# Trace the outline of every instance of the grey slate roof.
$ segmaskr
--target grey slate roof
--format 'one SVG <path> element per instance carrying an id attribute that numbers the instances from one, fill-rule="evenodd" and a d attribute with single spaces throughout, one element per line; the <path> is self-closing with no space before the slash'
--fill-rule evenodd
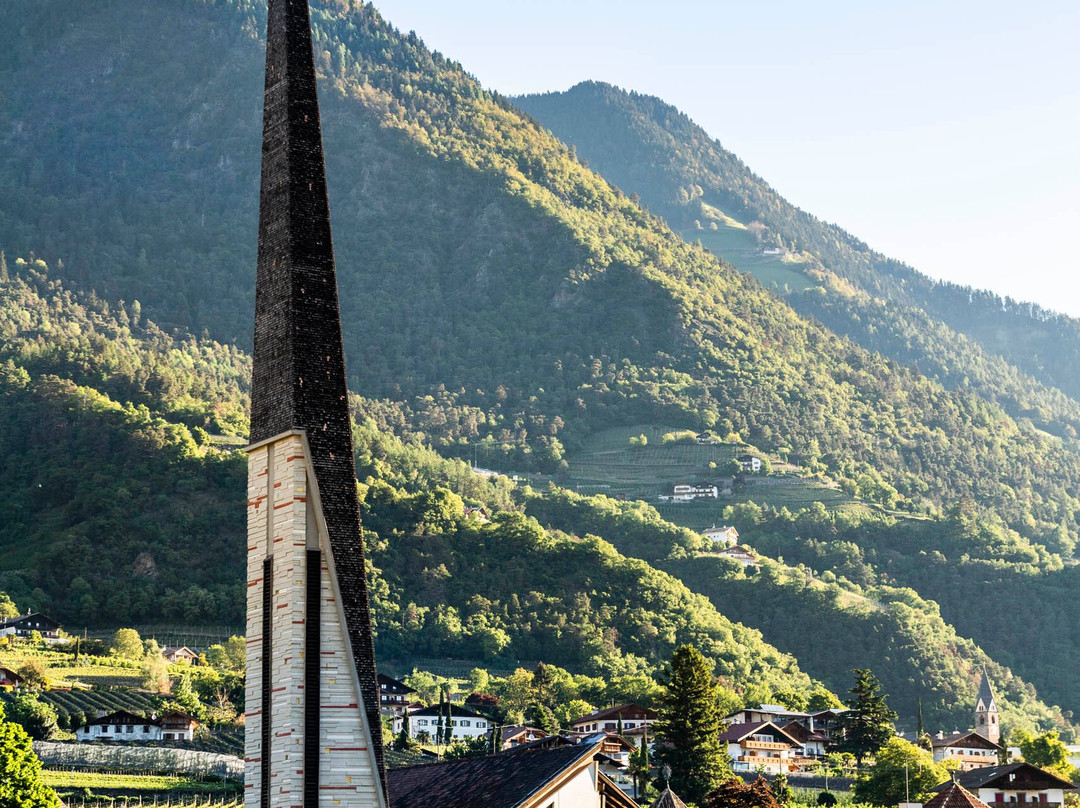
<path id="1" fill-rule="evenodd" d="M 979 688 L 977 696 L 976 704 L 988 708 L 992 706 L 996 709 L 995 697 L 985 669 L 983 669 Z"/>
<path id="2" fill-rule="evenodd" d="M 559 775 L 595 754 L 598 746 L 589 744 L 559 746 L 555 748 L 533 748 L 529 746 L 481 758 L 471 758 L 434 764 L 393 769 L 388 772 L 390 808 L 514 808 Z"/>
<path id="3" fill-rule="evenodd" d="M 669 788 L 666 788 L 652 804 L 649 808 L 687 808 L 686 804 Z"/>

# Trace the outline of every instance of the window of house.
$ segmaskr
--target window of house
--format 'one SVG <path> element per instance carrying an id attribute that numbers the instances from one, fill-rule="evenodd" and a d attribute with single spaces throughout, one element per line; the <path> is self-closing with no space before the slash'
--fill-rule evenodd
<path id="1" fill-rule="evenodd" d="M 150 727 L 148 726 L 143 726 L 143 728 L 142 728 L 144 733 L 149 733 L 150 731 Z"/>
<path id="2" fill-rule="evenodd" d="M 108 733 L 109 729 L 109 725 L 103 725 L 101 731 L 103 733 Z"/>
<path id="3" fill-rule="evenodd" d="M 128 725 L 125 729 L 126 734 L 130 734 L 134 732 L 134 726 L 130 725 Z"/>
<path id="4" fill-rule="evenodd" d="M 464 719 L 460 721 L 460 726 L 464 727 L 468 727 L 471 726 L 470 721 Z"/>

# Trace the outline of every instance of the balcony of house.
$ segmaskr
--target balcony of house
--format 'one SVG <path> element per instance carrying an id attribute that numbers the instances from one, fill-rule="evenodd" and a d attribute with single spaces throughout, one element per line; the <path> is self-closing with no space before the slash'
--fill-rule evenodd
<path id="1" fill-rule="evenodd" d="M 1003 800 L 993 800 L 985 801 L 989 808 L 1061 808 L 1063 803 L 1057 802 L 1041 801 L 1038 799 L 1032 799 L 1024 801 L 1012 800 L 1005 799 Z"/>
<path id="2" fill-rule="evenodd" d="M 749 739 L 742 742 L 742 746 L 746 749 L 755 749 L 766 750 L 785 751 L 791 749 L 791 745 L 786 743 L 762 741 Z"/>

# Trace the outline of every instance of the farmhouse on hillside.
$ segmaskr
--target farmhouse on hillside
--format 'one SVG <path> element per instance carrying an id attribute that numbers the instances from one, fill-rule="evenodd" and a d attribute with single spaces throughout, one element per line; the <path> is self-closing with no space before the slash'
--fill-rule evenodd
<path id="1" fill-rule="evenodd" d="M 199 722 L 190 716 L 179 712 L 171 712 L 158 717 L 145 717 L 121 710 L 89 721 L 76 732 L 76 741 L 113 741 L 120 742 L 177 741 L 191 741 Z"/>
<path id="2" fill-rule="evenodd" d="M 380 694 L 380 704 L 383 714 L 390 715 L 400 715 L 406 711 L 410 694 L 414 694 L 418 691 L 399 681 L 379 672 L 377 678 Z"/>
<path id="3" fill-rule="evenodd" d="M 750 454 L 738 455 L 736 459 L 744 471 L 749 472 L 756 473 L 762 470 L 762 463 L 761 458 Z"/>
<path id="4" fill-rule="evenodd" d="M 166 660 L 172 663 L 184 662 L 193 663 L 198 659 L 198 654 L 187 646 L 183 646 L 177 647 L 169 646 L 161 650 L 162 654 Z"/>
<path id="5" fill-rule="evenodd" d="M 705 483 L 693 484 L 681 483 L 674 485 L 671 494 L 659 496 L 661 501 L 682 502 L 693 501 L 699 499 L 719 499 L 719 488 L 714 484 Z"/>
<path id="6" fill-rule="evenodd" d="M 60 641 L 59 633 L 62 627 L 60 623 L 41 613 L 29 613 L 0 622 L 0 637 L 11 636 L 26 638 L 34 631 L 38 631 L 46 642 L 53 643 Z"/>
<path id="7" fill-rule="evenodd" d="M 470 739 L 487 735 L 494 724 L 489 718 L 457 704 L 445 702 L 410 711 L 406 715 L 395 718 L 394 731 L 399 732 L 404 720 L 409 722 L 408 735 L 416 739 L 422 732 L 434 739 L 441 722 L 445 726 L 447 710 L 450 715 L 451 739 Z"/>
<path id="8" fill-rule="evenodd" d="M 728 546 L 738 544 L 739 534 L 735 527 L 727 525 L 717 527 L 715 525 L 702 531 L 702 535 L 707 539 L 711 540 L 715 544 L 722 544 Z"/>
<path id="9" fill-rule="evenodd" d="M 6 667 L 0 667 L 0 686 L 13 687 L 17 687 L 21 684 L 22 679 L 18 674 Z"/>

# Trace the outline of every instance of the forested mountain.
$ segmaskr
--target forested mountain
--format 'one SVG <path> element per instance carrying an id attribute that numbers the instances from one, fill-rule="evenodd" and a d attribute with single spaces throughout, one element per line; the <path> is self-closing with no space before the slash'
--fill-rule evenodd
<path id="1" fill-rule="evenodd" d="M 575 438 L 599 425 L 670 417 L 738 435 L 764 448 L 787 448 L 798 462 L 845 479 L 872 467 L 902 494 L 905 508 L 938 508 L 968 495 L 1038 541 L 1072 519 L 1080 473 L 1072 438 L 1049 437 L 966 390 L 952 392 L 812 324 L 703 250 L 688 245 L 574 159 L 567 148 L 500 99 L 483 91 L 456 65 L 389 27 L 369 4 L 316 4 L 314 25 L 324 85 L 327 148 L 351 384 L 366 395 L 407 401 L 414 424 L 444 447 L 485 438 L 518 447 L 516 463 L 551 468 Z M 251 296 L 258 144 L 261 4 L 236 0 L 90 4 L 51 0 L 4 6 L 4 85 L 12 99 L 0 113 L 6 194 L 0 205 L 0 235 L 6 245 L 64 259 L 64 277 L 115 299 L 139 300 L 149 317 L 245 344 Z"/>
<path id="2" fill-rule="evenodd" d="M 466 465 L 377 429 L 370 417 L 392 421 L 391 405 L 355 398 L 356 413 L 365 420 L 355 431 L 379 654 L 384 658 L 451 657 L 497 666 L 538 658 L 604 677 L 628 694 L 678 643 L 691 641 L 717 662 L 717 673 L 748 700 L 794 699 L 810 691 L 792 656 L 763 641 L 755 626 L 807 659 L 814 676 L 838 692 L 847 687 L 850 669 L 871 653 L 897 707 L 910 713 L 922 697 L 927 720 L 950 724 L 967 720 L 979 666 L 990 666 L 1011 725 L 1069 728 L 1062 714 L 1036 698 L 1032 687 L 954 633 L 914 592 L 880 593 L 818 582 L 810 587 L 802 571 L 769 562 L 763 575 L 748 577 L 726 562 L 692 557 L 701 537 L 669 524 L 644 504 L 583 497 L 560 490 L 515 492 L 506 478 L 478 478 Z M 0 445 L 8 506 L 0 538 L 0 587 L 28 607 L 45 609 L 74 626 L 160 620 L 237 625 L 243 610 L 242 500 L 246 465 L 228 436 L 244 432 L 249 361 L 243 353 L 217 342 L 168 336 L 137 309 L 67 292 L 40 258 L 0 264 Z M 485 505 L 496 517 L 489 526 L 463 516 L 463 502 Z M 887 608 L 866 609 L 870 597 L 886 599 Z M 696 591 L 744 622 L 733 623 Z"/>
<path id="3" fill-rule="evenodd" d="M 206 430 L 243 426 L 250 362 L 241 352 L 216 342 L 170 338 L 135 311 L 64 291 L 41 259 L 20 260 L 9 269 L 0 263 L 0 447 L 6 508 L 0 534 L 0 587 L 27 607 L 45 609 L 73 627 L 158 619 L 238 625 L 243 615 L 243 498 L 247 465 L 241 452 L 213 440 Z M 358 470 L 365 483 L 366 539 L 375 577 L 371 590 L 380 653 L 388 657 L 448 656 L 494 663 L 540 658 L 612 679 L 648 673 L 680 643 L 692 642 L 717 663 L 717 672 L 736 688 L 755 683 L 782 690 L 810 686 L 793 658 L 762 642 L 760 633 L 723 618 L 707 600 L 643 561 L 625 558 L 600 539 L 580 540 L 545 531 L 512 504 L 505 478 L 491 482 L 473 475 L 467 466 L 380 432 L 369 422 L 356 430 Z M 489 526 L 464 517 L 462 496 L 503 510 Z"/>
<path id="4" fill-rule="evenodd" d="M 1062 570 L 1075 544 L 1080 468 L 1067 400 L 1055 412 L 1061 434 L 1049 434 L 973 389 L 952 390 L 809 321 L 760 285 L 676 234 L 579 162 L 568 148 L 499 97 L 484 91 L 457 65 L 388 26 L 370 5 L 340 0 L 313 5 L 346 351 L 361 414 L 408 437 L 408 447 L 370 424 L 356 432 L 372 562 L 382 571 L 373 590 L 382 649 L 461 656 L 542 655 L 559 664 L 617 674 L 646 668 L 681 640 L 700 644 L 735 685 L 757 679 L 779 688 L 807 680 L 790 658 L 716 612 L 725 592 L 744 586 L 703 569 L 697 594 L 654 566 L 644 550 L 590 538 L 574 523 L 548 533 L 518 514 L 508 492 L 482 486 L 460 461 L 443 461 L 420 444 L 463 457 L 482 441 L 504 454 L 502 467 L 553 470 L 587 433 L 611 424 L 682 423 L 741 438 L 844 482 L 876 474 L 884 498 L 910 513 L 948 514 L 968 508 L 978 523 L 1000 513 L 1002 543 L 978 532 L 949 552 L 950 575 L 962 559 L 1007 551 L 1036 577 Z M 9 485 L 27 510 L 4 539 L 2 561 L 13 587 L 73 620 L 110 622 L 143 615 L 224 620 L 239 610 L 241 528 L 225 503 L 241 499 L 242 460 L 203 433 L 244 434 L 243 397 L 254 275 L 264 7 L 253 0 L 20 0 L 0 8 L 0 182 L 0 247 L 29 259 L 17 268 L 5 349 L 13 348 L 5 380 Z M 499 504 L 509 512 L 485 528 L 460 520 L 454 495 Z M 210 571 L 179 566 L 193 546 L 219 548 L 223 560 L 232 534 L 238 555 Z M 965 645 L 962 665 L 941 669 L 949 684 L 934 683 L 944 702 L 983 657 Z M 1016 671 L 1040 687 L 1057 682 L 1040 660 L 1017 652 Z M 51 423 L 67 437 L 55 456 L 39 448 Z M 1063 636 L 1061 659 L 1080 658 L 1080 637 Z M 946 647 L 965 644 L 928 617 Z M 51 500 L 37 474 L 60 474 Z M 1068 707 L 1079 697 L 1063 686 L 1052 697 Z M 68 305 L 91 309 L 92 330 Z M 170 591 L 172 575 L 200 589 Z M 1055 712 L 1041 704 L 1031 713 L 1053 723 Z M 468 580 L 480 561 L 484 590 Z M 83 295 L 66 297 L 48 277 Z M 889 543 L 888 529 L 864 541 Z M 1076 606 L 1054 604 L 1072 620 Z M 18 543 L 31 530 L 40 543 Z"/>
<path id="5" fill-rule="evenodd" d="M 661 100 L 597 82 L 582 82 L 569 90 L 514 98 L 514 102 L 578 151 L 596 170 L 627 193 L 639 194 L 644 203 L 680 230 L 709 225 L 712 206 L 744 224 L 757 223 L 762 246 L 809 253 L 815 260 L 804 266 L 830 293 L 792 291 L 788 296 L 793 305 L 863 345 L 906 364 L 918 363 L 920 370 L 952 387 L 973 386 L 984 396 L 999 398 L 1011 411 L 1060 428 L 1066 423 L 1075 429 L 1075 406 L 1047 388 L 1058 388 L 1073 399 L 1080 397 L 1080 379 L 1074 371 L 1080 355 L 1080 320 L 982 290 L 935 280 L 875 251 L 847 232 L 793 206 L 686 115 Z M 1016 371 L 1040 381 L 1041 390 L 1024 392 L 1030 382 Z"/>

